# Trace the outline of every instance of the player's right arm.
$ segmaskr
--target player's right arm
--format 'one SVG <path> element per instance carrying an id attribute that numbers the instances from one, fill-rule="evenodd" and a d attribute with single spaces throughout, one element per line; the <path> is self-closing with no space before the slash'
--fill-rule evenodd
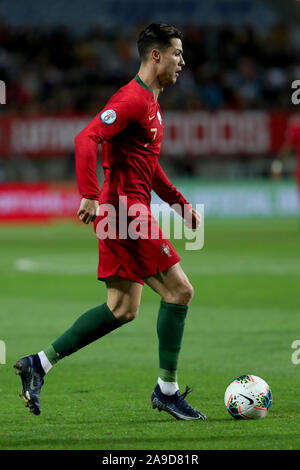
<path id="1" fill-rule="evenodd" d="M 107 141 L 120 132 L 133 122 L 139 119 L 144 111 L 144 103 L 138 100 L 133 100 L 131 96 L 126 95 L 126 91 L 120 90 L 110 99 L 105 107 L 75 138 L 75 152 L 76 174 L 79 192 L 82 198 L 80 206 L 77 214 L 83 222 L 87 224 L 96 219 L 97 215 L 98 201 L 100 195 L 100 191 L 97 176 L 97 157 L 98 145 L 105 141 Z"/>

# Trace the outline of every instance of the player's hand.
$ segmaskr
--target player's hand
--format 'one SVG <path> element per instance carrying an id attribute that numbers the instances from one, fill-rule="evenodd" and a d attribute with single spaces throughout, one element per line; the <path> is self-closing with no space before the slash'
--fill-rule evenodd
<path id="1" fill-rule="evenodd" d="M 99 205 L 98 201 L 90 199 L 82 198 L 81 201 L 79 209 L 77 213 L 77 214 L 83 223 L 88 224 L 94 221 L 97 217 L 97 213 Z"/>
<path id="2" fill-rule="evenodd" d="M 202 219 L 201 214 L 194 209 L 195 208 L 190 207 L 187 211 L 185 210 L 184 222 L 187 227 L 193 229 L 195 229 L 199 227 L 201 223 Z"/>

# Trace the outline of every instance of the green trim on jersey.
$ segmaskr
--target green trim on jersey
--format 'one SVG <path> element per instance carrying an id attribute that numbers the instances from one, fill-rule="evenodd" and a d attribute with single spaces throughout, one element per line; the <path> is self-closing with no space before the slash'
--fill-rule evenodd
<path id="1" fill-rule="evenodd" d="M 137 74 L 135 78 L 134 78 L 137 83 L 139 83 L 139 85 L 143 88 L 147 89 L 148 90 L 152 93 L 153 93 L 153 90 L 149 87 L 142 81 L 138 75 Z"/>

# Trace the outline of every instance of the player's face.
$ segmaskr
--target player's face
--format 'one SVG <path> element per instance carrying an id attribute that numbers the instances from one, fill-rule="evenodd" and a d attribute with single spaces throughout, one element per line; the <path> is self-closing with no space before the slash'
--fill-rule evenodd
<path id="1" fill-rule="evenodd" d="M 158 67 L 158 78 L 160 83 L 162 87 L 173 84 L 176 82 L 180 72 L 185 64 L 183 57 L 183 52 L 182 43 L 180 39 L 176 38 L 171 38 L 171 46 L 165 51 L 160 53 L 160 61 Z"/>

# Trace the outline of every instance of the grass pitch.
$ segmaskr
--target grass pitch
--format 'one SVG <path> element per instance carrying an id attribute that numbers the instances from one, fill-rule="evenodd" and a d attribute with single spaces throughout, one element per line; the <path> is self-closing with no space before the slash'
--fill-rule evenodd
<path id="1" fill-rule="evenodd" d="M 182 265 L 195 288 L 195 295 L 188 314 L 179 365 L 179 384 L 183 392 L 186 384 L 195 388 L 188 398 L 191 405 L 208 415 L 207 422 L 182 422 L 151 408 L 150 397 L 156 382 L 158 366 L 156 322 L 160 299 L 148 287 L 144 288 L 140 313 L 137 319 L 57 364 L 46 377 L 41 395 L 42 415 L 31 415 L 18 395 L 21 390 L 20 381 L 12 366 L 19 357 L 39 351 L 47 346 L 72 324 L 81 313 L 106 300 L 104 285 L 96 280 L 97 256 L 97 241 L 90 226 L 62 223 L 45 226 L 0 227 L 0 274 L 1 308 L 0 339 L 6 343 L 6 364 L 0 364 L 0 396 L 1 410 L 0 449 L 181 449 L 299 449 L 299 406 L 300 366 L 292 363 L 292 341 L 299 340 L 300 232 L 297 219 L 207 220 L 205 224 L 205 246 L 200 252 L 185 251 L 182 240 L 173 243 L 182 257 Z M 234 421 L 225 408 L 223 399 L 226 386 L 237 376 L 248 373 L 260 376 L 268 382 L 273 392 L 273 404 L 267 418 L 256 421 Z"/>

